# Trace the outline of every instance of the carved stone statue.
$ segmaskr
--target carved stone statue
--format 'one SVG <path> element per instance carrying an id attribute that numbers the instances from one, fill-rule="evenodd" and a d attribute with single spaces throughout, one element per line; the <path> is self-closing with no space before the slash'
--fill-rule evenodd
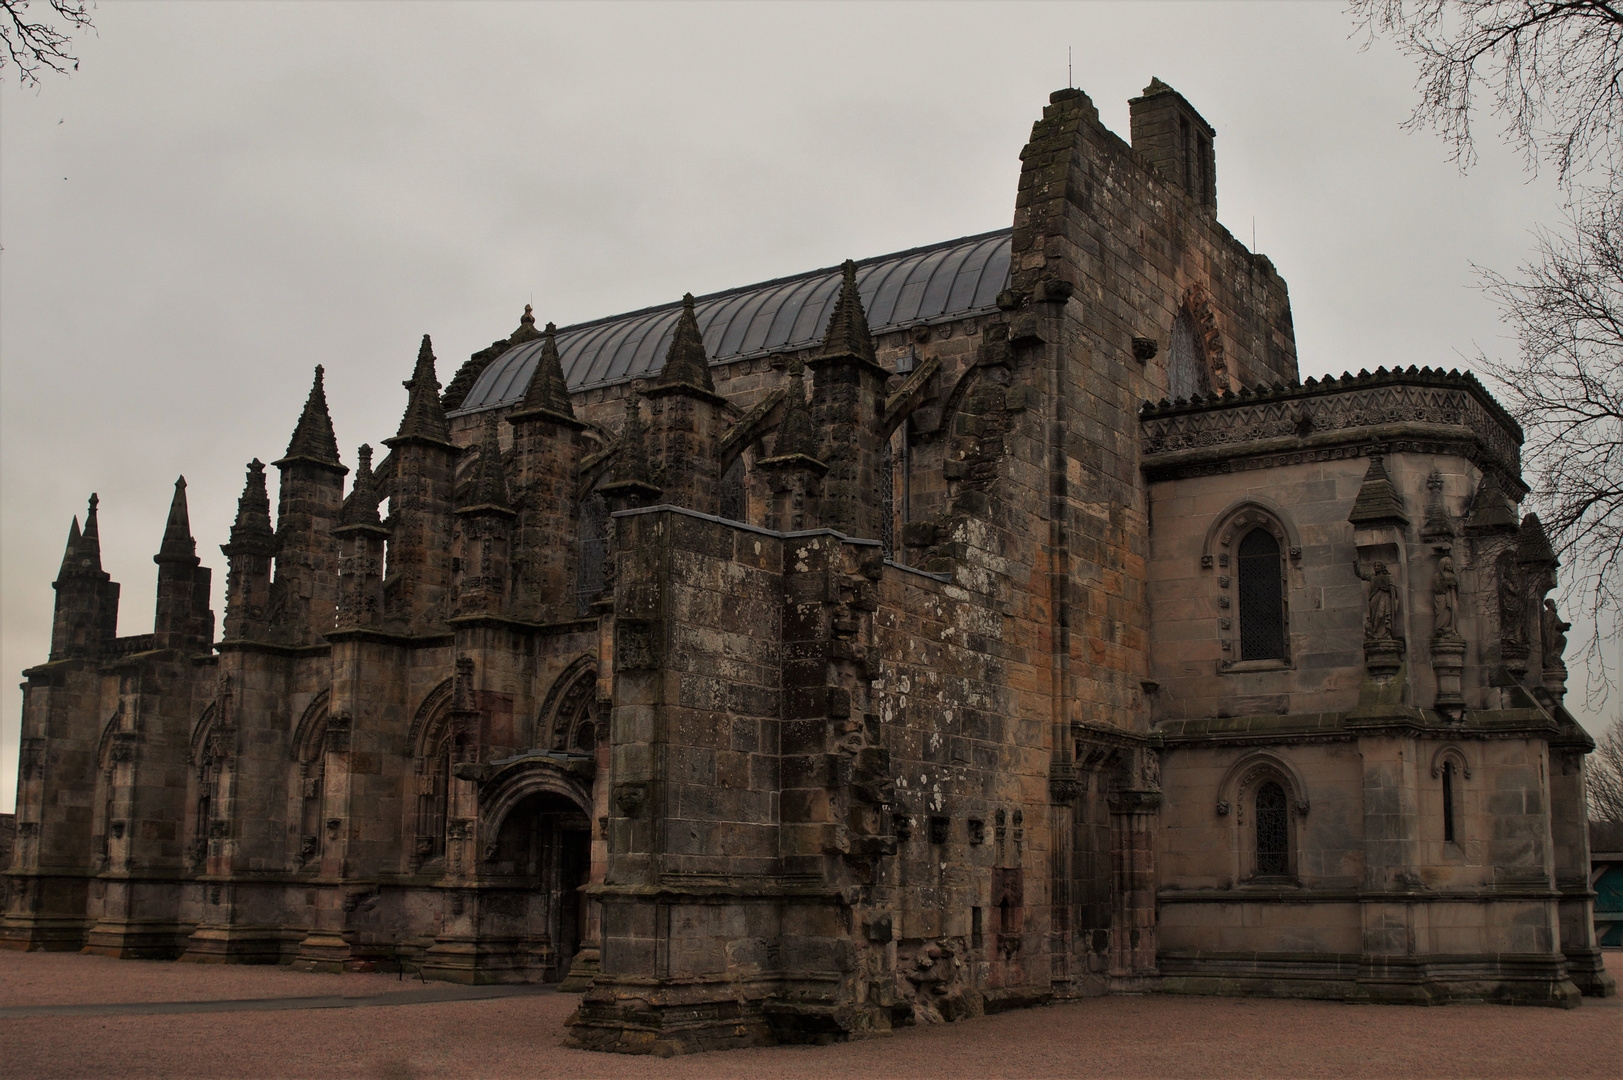
<path id="1" fill-rule="evenodd" d="M 1525 584 L 1513 554 L 1508 552 L 1500 558 L 1498 584 L 1500 615 L 1500 635 L 1503 645 L 1526 647 L 1528 635 L 1527 600 Z"/>
<path id="2" fill-rule="evenodd" d="M 1457 612 L 1459 580 L 1450 556 L 1444 556 L 1439 563 L 1433 585 L 1434 601 L 1434 638 L 1458 637 Z"/>
<path id="3" fill-rule="evenodd" d="M 1360 578 L 1370 582 L 1365 633 L 1365 641 L 1389 641 L 1398 639 L 1398 618 L 1399 602 L 1398 591 L 1385 561 L 1375 561 L 1371 573 L 1367 574 L 1355 563 L 1355 568 Z"/>
<path id="4" fill-rule="evenodd" d="M 1567 645 L 1566 632 L 1571 629 L 1572 624 L 1562 619 L 1559 614 L 1555 600 L 1546 599 L 1541 614 L 1542 623 L 1543 663 L 1546 668 L 1565 668 L 1563 656 Z"/>

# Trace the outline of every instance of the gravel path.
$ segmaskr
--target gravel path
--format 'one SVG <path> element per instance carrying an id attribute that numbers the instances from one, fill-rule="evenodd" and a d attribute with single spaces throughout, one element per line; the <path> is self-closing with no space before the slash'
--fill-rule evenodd
<path id="1" fill-rule="evenodd" d="M 1101 998 L 934 1027 L 906 1029 L 888 1037 L 825 1047 L 780 1047 L 659 1060 L 567 1051 L 557 1044 L 576 997 L 546 992 L 511 997 L 390 1005 L 376 997 L 422 986 L 383 975 L 310 976 L 281 969 L 144 963 L 74 955 L 0 953 L 0 1007 L 290 997 L 349 998 L 366 1007 L 166 1014 L 101 1014 L 0 1019 L 0 1077 L 352 1077 L 403 1080 L 420 1077 L 741 1078 L 748 1080 L 812 1077 L 1086 1077 L 1203 1078 L 1334 1077 L 1606 1077 L 1623 1076 L 1623 1003 L 1589 1000 L 1578 1010 L 1459 1005 L 1437 1008 L 1350 1006 L 1336 1003 L 1158 996 Z M 1623 980 L 1623 954 L 1608 953 L 1608 969 Z"/>

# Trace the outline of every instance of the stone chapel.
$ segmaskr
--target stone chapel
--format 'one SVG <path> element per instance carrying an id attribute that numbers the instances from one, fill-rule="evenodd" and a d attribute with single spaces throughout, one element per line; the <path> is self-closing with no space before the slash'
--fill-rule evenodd
<path id="1" fill-rule="evenodd" d="M 1081 995 L 1144 990 L 1421 1003 L 1476 1000 L 1567 1006 L 1614 991 L 1592 934 L 1584 787 L 1589 739 L 1565 708 L 1564 622 L 1549 598 L 1559 567 L 1537 517 L 1521 514 L 1520 428 L 1472 375 L 1415 365 L 1300 381 L 1285 281 L 1217 222 L 1214 128 L 1159 79 L 1131 102 L 1130 144 L 1108 131 L 1081 90 L 1056 91 L 1025 145 L 1010 227 L 560 329 L 525 317 L 442 382 L 425 334 L 394 435 L 347 455 L 334 440 L 320 368 L 275 475 L 251 461 L 224 558 L 224 612 L 218 628 L 179 480 L 157 561 L 153 632 L 118 636 L 119 586 L 101 569 L 96 495 L 68 533 L 48 659 L 26 671 L 16 843 L 0 945 L 200 962 L 287 963 L 311 970 L 401 968 L 460 982 L 556 981 L 582 995 L 568 1038 L 582 1048 L 656 1053 L 847 1037 Z"/>

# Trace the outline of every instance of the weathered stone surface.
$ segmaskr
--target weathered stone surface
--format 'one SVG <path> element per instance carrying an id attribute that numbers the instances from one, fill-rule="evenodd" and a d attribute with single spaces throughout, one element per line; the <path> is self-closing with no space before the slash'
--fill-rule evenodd
<path id="1" fill-rule="evenodd" d="M 1216 223 L 1211 127 L 1158 81 L 1132 104 L 1133 147 L 1104 129 L 1081 91 L 1056 92 L 1022 155 L 1007 287 L 993 309 L 873 337 L 851 265 L 817 345 L 712 365 L 690 302 L 658 380 L 567 389 L 553 348 L 512 410 L 451 411 L 477 372 L 466 366 L 442 399 L 425 336 L 400 427 L 375 470 L 366 446 L 347 498 L 318 379 L 282 469 L 275 532 L 261 463 L 252 463 L 231 538 L 223 641 L 217 642 L 180 490 L 162 543 L 155 633 L 116 637 L 117 587 L 100 567 L 95 499 L 63 555 L 50 660 L 26 673 L 17 840 L 0 945 L 338 970 L 395 965 L 466 983 L 557 980 L 584 992 L 569 1039 L 591 1049 L 663 1054 L 790 1040 L 828 1041 L 1084 994 L 1161 989 L 1406 1001 L 1485 999 L 1561 1004 L 1610 989 L 1590 932 L 1581 785 L 1587 741 L 1562 708 L 1564 623 L 1542 604 L 1557 571 L 1535 519 L 1516 527 L 1520 431 L 1472 378 L 1411 368 L 1299 385 L 1285 283 Z M 1213 392 L 1172 403 L 1172 364 Z M 530 312 L 507 346 L 541 338 Z"/>

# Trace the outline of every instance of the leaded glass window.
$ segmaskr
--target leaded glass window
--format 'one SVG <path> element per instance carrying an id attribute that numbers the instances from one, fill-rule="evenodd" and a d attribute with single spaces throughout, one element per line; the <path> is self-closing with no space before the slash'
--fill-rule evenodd
<path id="1" fill-rule="evenodd" d="M 1257 528 L 1246 534 L 1239 544 L 1237 575 L 1239 598 L 1240 638 L 1240 660 L 1281 659 L 1285 657 L 1284 600 L 1279 543 L 1267 529 Z"/>
<path id="2" fill-rule="evenodd" d="M 1282 876 L 1288 874 L 1288 828 L 1285 793 L 1280 783 L 1268 780 L 1258 787 L 1255 798 L 1256 854 L 1256 872 L 1258 876 Z"/>

